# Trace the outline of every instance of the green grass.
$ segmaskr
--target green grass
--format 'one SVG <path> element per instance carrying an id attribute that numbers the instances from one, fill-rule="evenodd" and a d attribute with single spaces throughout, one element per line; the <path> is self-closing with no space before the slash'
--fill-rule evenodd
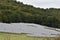
<path id="1" fill-rule="evenodd" d="M 21 33 L 23 34 L 19 34 L 7 33 L 0 32 L 0 40 L 54 40 L 54 38 L 50 38 L 44 37 L 46 38 L 40 37 L 29 37 L 25 35 L 27 34 Z"/>

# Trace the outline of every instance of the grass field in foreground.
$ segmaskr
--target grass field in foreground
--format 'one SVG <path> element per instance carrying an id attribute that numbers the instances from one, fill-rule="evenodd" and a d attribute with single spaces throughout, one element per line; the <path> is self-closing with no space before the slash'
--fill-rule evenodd
<path id="1" fill-rule="evenodd" d="M 29 37 L 24 34 L 15 34 L 11 33 L 13 34 L 7 33 L 0 32 L 0 40 L 56 40 L 53 38 L 48 38 L 36 37 Z M 58 38 L 58 40 L 59 40 L 59 39 Z"/>

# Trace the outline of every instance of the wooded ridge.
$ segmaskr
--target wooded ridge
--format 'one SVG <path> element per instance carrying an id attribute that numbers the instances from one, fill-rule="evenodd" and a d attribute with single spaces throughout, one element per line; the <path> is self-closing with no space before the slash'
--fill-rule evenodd
<path id="1" fill-rule="evenodd" d="M 47 9 L 49 8 L 45 9 L 41 8 L 36 8 L 31 5 L 23 4 L 23 3 L 18 1 L 18 2 L 15 0 L 0 0 L 0 22 L 9 23 L 18 23 L 22 22 L 29 23 L 34 23 L 43 25 L 51 27 L 60 28 L 60 9 L 55 8 L 51 8 Z"/>

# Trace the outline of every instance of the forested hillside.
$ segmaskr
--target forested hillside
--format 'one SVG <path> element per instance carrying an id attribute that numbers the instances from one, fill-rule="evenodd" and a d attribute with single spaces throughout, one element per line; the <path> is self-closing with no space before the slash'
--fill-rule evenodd
<path id="1" fill-rule="evenodd" d="M 48 8 L 50 9 L 46 8 L 48 9 L 39 8 L 36 8 L 30 5 L 27 5 L 20 2 L 18 2 L 15 0 L 0 0 L 0 22 L 9 23 L 16 23 L 21 22 L 30 23 L 34 23 L 43 25 L 47 26 L 52 27 L 60 28 L 60 9 L 52 8 Z"/>

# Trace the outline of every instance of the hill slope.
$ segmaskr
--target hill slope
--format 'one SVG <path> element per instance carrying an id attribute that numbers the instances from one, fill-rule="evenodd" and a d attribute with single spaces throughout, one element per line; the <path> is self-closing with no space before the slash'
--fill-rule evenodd
<path id="1" fill-rule="evenodd" d="M 20 22 L 33 23 L 35 23 L 48 26 L 60 28 L 60 9 L 52 8 L 46 9 L 40 8 L 36 8 L 30 5 L 26 5 L 20 2 L 18 2 L 15 0 L 0 0 L 0 22 L 8 23 L 12 23 L 15 22 L 13 23 Z"/>

